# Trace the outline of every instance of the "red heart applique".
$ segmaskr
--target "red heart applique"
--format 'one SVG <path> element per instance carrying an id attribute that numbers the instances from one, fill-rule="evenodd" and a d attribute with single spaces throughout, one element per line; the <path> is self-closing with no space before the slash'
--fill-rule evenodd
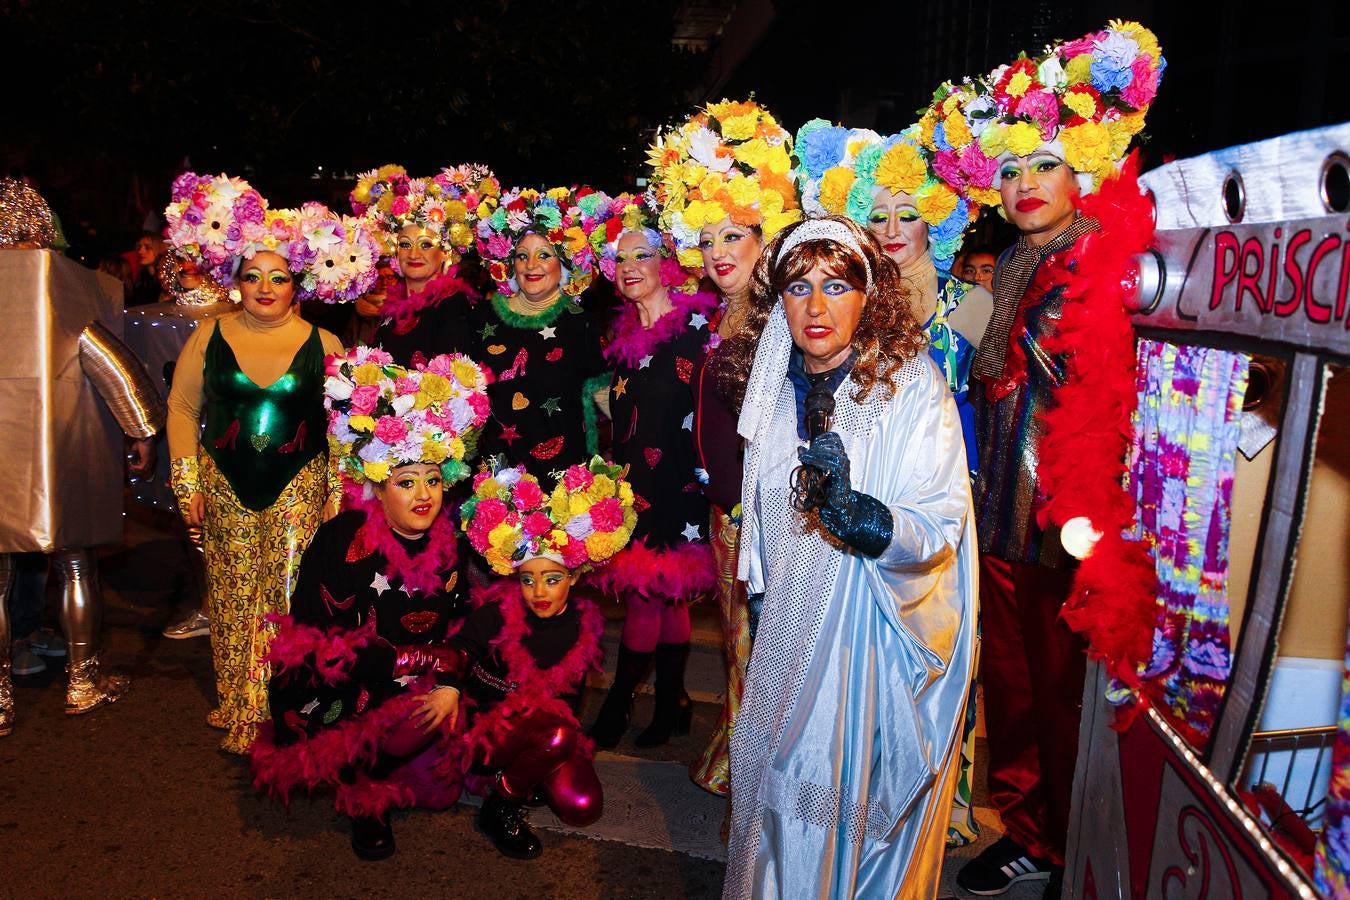
<path id="1" fill-rule="evenodd" d="M 643 497 L 635 492 L 634 493 L 634 508 L 635 512 L 640 513 L 644 512 L 651 507 L 650 503 Z"/>
<path id="2" fill-rule="evenodd" d="M 655 447 L 648 447 L 643 450 L 644 457 L 649 467 L 654 468 L 660 463 L 662 456 L 662 449 Z"/>
<path id="3" fill-rule="evenodd" d="M 688 385 L 692 375 L 693 364 L 690 360 L 677 356 L 675 362 L 676 372 L 681 381 Z"/>

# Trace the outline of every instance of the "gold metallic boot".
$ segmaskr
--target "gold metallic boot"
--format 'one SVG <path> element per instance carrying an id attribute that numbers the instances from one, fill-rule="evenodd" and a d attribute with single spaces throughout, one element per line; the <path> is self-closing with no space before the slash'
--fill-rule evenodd
<path id="1" fill-rule="evenodd" d="M 128 688 L 128 681 L 125 677 L 107 676 L 101 674 L 97 650 L 102 602 L 98 590 L 97 575 L 92 552 L 85 550 L 59 550 L 51 555 L 62 580 L 62 625 L 68 642 L 67 683 L 65 712 L 72 715 L 84 713 L 121 698 Z"/>

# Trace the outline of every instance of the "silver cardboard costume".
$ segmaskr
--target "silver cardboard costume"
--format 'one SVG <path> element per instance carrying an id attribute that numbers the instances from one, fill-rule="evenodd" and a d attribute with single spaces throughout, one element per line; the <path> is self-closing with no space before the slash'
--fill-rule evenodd
<path id="1" fill-rule="evenodd" d="M 125 679 L 105 677 L 99 671 L 98 638 L 101 601 L 92 546 L 122 540 L 123 436 L 146 439 L 163 427 L 166 407 L 141 364 L 120 340 L 122 307 L 121 284 L 46 249 L 0 249 L 0 305 L 5 315 L 6 347 L 0 358 L 0 432 L 6 435 L 6 464 L 0 472 L 0 598 L 7 598 L 12 579 L 11 553 L 37 551 L 51 555 L 62 583 L 62 625 L 68 645 L 66 712 L 77 714 L 118 698 L 126 687 Z M 13 710 L 10 676 L 10 637 L 6 604 L 0 601 L 0 735 L 12 730 Z"/>
<path id="2" fill-rule="evenodd" d="M 759 344 L 740 419 L 739 432 L 749 441 L 744 478 L 744 513 L 739 576 L 765 597 L 731 749 L 733 811 L 724 897 L 932 897 L 936 894 L 959 758 L 959 738 L 973 661 L 977 604 L 977 553 L 967 467 L 959 416 L 944 380 L 926 355 L 908 362 L 891 378 L 897 393 L 887 402 L 875 391 L 861 404 L 853 402 L 854 383 L 846 379 L 836 392 L 834 424 L 850 457 L 852 488 L 881 500 L 894 516 L 891 545 L 875 560 L 839 548 L 791 507 L 789 485 L 799 446 L 794 390 L 786 375 L 792 340 L 781 302 L 775 307 Z"/>

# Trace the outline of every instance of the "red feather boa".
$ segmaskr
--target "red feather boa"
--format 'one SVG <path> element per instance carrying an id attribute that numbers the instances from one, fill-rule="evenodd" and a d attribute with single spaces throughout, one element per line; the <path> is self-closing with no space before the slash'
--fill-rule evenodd
<path id="1" fill-rule="evenodd" d="M 672 291 L 669 295 L 674 308 L 663 315 L 649 327 L 642 326 L 637 305 L 630 302 L 624 303 L 614 324 L 614 337 L 602 353 L 608 361 L 621 363 L 632 368 L 662 344 L 674 339 L 687 328 L 690 316 L 699 313 L 710 319 L 718 307 L 718 298 L 710 292 L 700 292 L 690 295 Z"/>
<path id="2" fill-rule="evenodd" d="M 416 325 L 417 317 L 423 309 L 434 305 L 455 294 L 464 294 L 472 304 L 480 298 L 468 282 L 457 276 L 458 266 L 452 266 L 446 273 L 435 277 L 428 282 L 422 291 L 409 294 L 406 280 L 401 278 L 390 285 L 385 301 L 380 311 L 382 321 L 392 321 L 395 333 L 404 334 Z"/>
<path id="3" fill-rule="evenodd" d="M 1067 282 L 1062 318 L 1055 333 L 1045 340 L 1047 350 L 1067 356 L 1066 382 L 1054 393 L 1054 405 L 1044 416 L 1039 477 L 1047 498 L 1037 511 L 1040 522 L 1062 526 L 1073 517 L 1086 516 L 1103 536 L 1080 566 L 1062 614 L 1067 624 L 1087 638 L 1090 655 L 1103 660 L 1111 676 L 1134 688 L 1141 683 L 1137 672 L 1150 658 L 1156 603 L 1156 575 L 1150 549 L 1121 535 L 1135 520 L 1135 501 L 1124 489 L 1127 450 L 1133 435 L 1131 420 L 1136 404 L 1136 360 L 1134 336 L 1127 308 L 1138 275 L 1133 258 L 1149 248 L 1154 230 L 1151 202 L 1139 191 L 1137 153 L 1130 156 L 1119 175 L 1105 182 L 1099 191 L 1078 201 L 1080 212 L 1099 221 L 1101 229 L 1080 239 L 1073 252 L 1077 264 Z"/>
<path id="4" fill-rule="evenodd" d="M 663 549 L 654 549 L 647 546 L 645 539 L 636 539 L 604 566 L 597 569 L 589 576 L 592 584 L 600 590 L 619 599 L 629 592 L 646 599 L 664 599 L 670 601 L 693 601 L 712 590 L 716 583 L 716 572 L 710 544 L 700 542 L 688 542 Z"/>
<path id="5" fill-rule="evenodd" d="M 503 619 L 503 626 L 491 646 L 499 651 L 508 671 L 507 680 L 518 685 L 517 689 L 489 709 L 477 715 L 464 735 L 467 750 L 476 758 L 482 759 L 510 731 L 512 718 L 538 712 L 542 712 L 575 722 L 574 713 L 562 697 L 577 690 L 582 684 L 588 672 L 600 670 L 603 657 L 601 642 L 604 627 L 603 618 L 595 604 L 573 590 L 569 602 L 578 604 L 581 622 L 578 641 L 558 663 L 546 669 L 540 669 L 523 643 L 529 627 L 519 584 L 513 579 L 502 579 L 491 584 L 482 593 L 482 602 L 497 603 Z M 590 752 L 590 743 L 581 737 L 584 752 Z"/>

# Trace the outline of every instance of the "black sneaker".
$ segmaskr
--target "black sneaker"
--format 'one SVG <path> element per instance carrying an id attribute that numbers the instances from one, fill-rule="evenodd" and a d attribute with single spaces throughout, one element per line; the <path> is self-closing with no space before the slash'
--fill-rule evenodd
<path id="1" fill-rule="evenodd" d="M 1031 856 L 1014 840 L 1005 835 L 960 869 L 956 877 L 957 884 L 967 892 L 982 896 L 990 896 L 1004 893 L 1019 882 L 1050 879 L 1052 864 L 1046 859 Z"/>

